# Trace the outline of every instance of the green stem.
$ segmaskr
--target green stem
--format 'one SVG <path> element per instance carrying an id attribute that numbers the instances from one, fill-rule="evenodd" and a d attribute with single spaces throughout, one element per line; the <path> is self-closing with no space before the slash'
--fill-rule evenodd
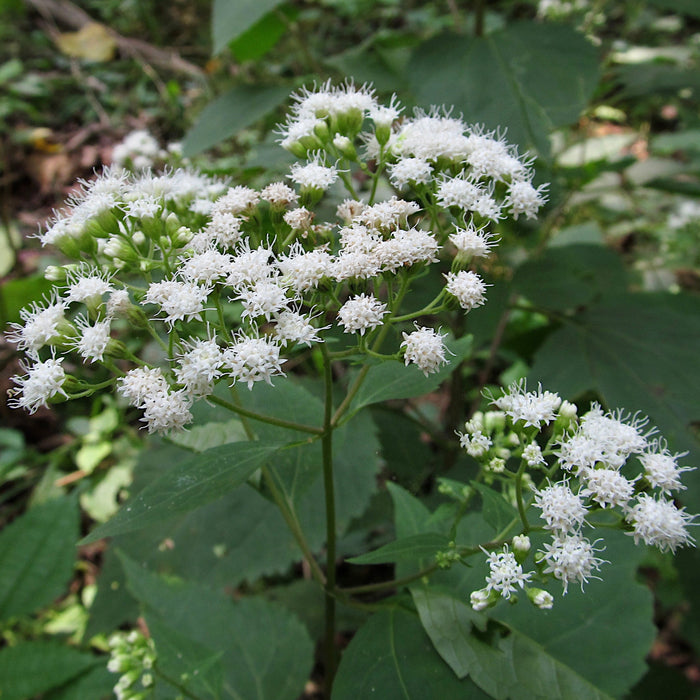
<path id="1" fill-rule="evenodd" d="M 438 567 L 437 562 L 414 574 L 392 580 L 339 589 L 341 593 L 351 595 L 392 589 L 400 587 L 429 575 L 436 571 Z"/>
<path id="2" fill-rule="evenodd" d="M 289 429 L 320 436 L 324 434 L 324 429 L 281 419 L 251 411 L 212 394 L 208 398 L 208 400 L 233 412 L 251 419 Z"/>
<path id="3" fill-rule="evenodd" d="M 523 477 L 527 468 L 527 462 L 523 459 L 516 475 L 516 481 L 515 485 L 516 489 L 516 496 L 518 511 L 523 524 L 523 534 L 527 534 L 529 532 L 530 528 L 526 515 L 526 511 L 523 499 L 522 487 Z"/>
<path id="4" fill-rule="evenodd" d="M 332 365 L 325 343 L 321 345 L 323 356 L 325 393 L 324 400 L 324 422 L 322 440 L 323 472 L 326 514 L 327 559 L 326 574 L 325 621 L 326 664 L 325 675 L 325 696 L 330 699 L 336 665 L 335 634 L 335 623 L 336 601 L 335 597 L 336 581 L 335 561 L 336 557 L 336 525 L 333 469 L 332 440 L 334 427 L 333 422 L 333 386 Z"/>
<path id="5" fill-rule="evenodd" d="M 301 551 L 309 566 L 314 579 L 321 585 L 326 585 L 326 579 L 319 565 L 316 561 L 305 538 L 303 531 L 299 523 L 293 510 L 287 502 L 284 495 L 278 487 L 268 466 L 264 466 L 260 469 L 275 503 L 278 507 L 288 527 L 292 533 Z"/>

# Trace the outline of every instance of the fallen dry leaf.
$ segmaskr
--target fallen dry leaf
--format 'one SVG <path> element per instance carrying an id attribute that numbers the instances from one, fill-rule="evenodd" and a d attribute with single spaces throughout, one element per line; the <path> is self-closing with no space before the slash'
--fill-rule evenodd
<path id="1" fill-rule="evenodd" d="M 103 62 L 113 60 L 117 46 L 115 41 L 106 27 L 99 23 L 93 22 L 87 24 L 77 31 L 59 34 L 55 39 L 60 51 L 69 56 L 95 62 Z"/>

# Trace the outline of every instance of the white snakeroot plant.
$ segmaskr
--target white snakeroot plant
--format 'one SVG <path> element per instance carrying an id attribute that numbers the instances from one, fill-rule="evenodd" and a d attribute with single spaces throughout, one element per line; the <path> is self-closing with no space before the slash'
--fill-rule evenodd
<path id="1" fill-rule="evenodd" d="M 144 135 L 131 137 L 119 161 L 126 169 L 108 169 L 80 188 L 39 237 L 44 246 L 55 246 L 70 262 L 46 270 L 55 290 L 43 302 L 30 305 L 6 335 L 28 359 L 11 392 L 10 406 L 33 412 L 50 403 L 89 396 L 109 388 L 139 413 L 148 432 L 168 435 L 191 425 L 203 401 L 236 414 L 251 442 L 259 440 L 261 423 L 288 437 L 279 451 L 310 444 L 322 468 L 326 513 L 324 569 L 317 559 L 270 459 L 249 472 L 249 483 L 277 505 L 326 600 L 326 676 L 333 678 L 336 600 L 352 602 L 357 591 L 337 586 L 334 462 L 339 449 L 333 438 L 372 399 L 378 377 L 379 396 L 388 383 L 399 397 L 413 396 L 415 386 L 434 386 L 466 357 L 465 316 L 487 303 L 488 285 L 477 266 L 492 270 L 501 221 L 534 216 L 545 202 L 546 186 L 534 184 L 533 160 L 521 156 L 501 132 L 486 131 L 439 107 L 406 115 L 395 97 L 382 105 L 370 86 L 324 84 L 294 94 L 289 117 L 280 129 L 280 145 L 297 158 L 285 181 L 264 182 L 260 188 L 212 178 L 186 167 L 157 174 L 140 166 L 162 156 Z M 491 409 L 473 414 L 457 437 L 467 461 L 480 467 L 474 484 L 444 484 L 444 492 L 457 501 L 450 544 L 413 581 L 486 552 L 484 587 L 461 592 L 479 612 L 524 595 L 540 611 L 554 604 L 551 585 L 582 585 L 604 572 L 598 516 L 636 541 L 672 551 L 694 542 L 688 531 L 695 519 L 671 500 L 687 470 L 639 416 L 594 407 L 580 416 L 577 407 L 555 393 L 520 382 L 490 397 Z M 320 375 L 321 415 L 314 425 L 256 404 L 256 398 L 268 392 L 259 385 L 291 384 L 298 371 Z M 489 488 L 517 517 L 493 540 L 467 547 L 458 541 L 458 526 L 474 496 Z M 371 584 L 379 590 L 402 587 L 406 580 Z M 314 416 L 314 395 L 299 413 Z M 329 189 L 336 205 L 318 206 Z M 316 461 L 304 474 L 316 474 Z"/>

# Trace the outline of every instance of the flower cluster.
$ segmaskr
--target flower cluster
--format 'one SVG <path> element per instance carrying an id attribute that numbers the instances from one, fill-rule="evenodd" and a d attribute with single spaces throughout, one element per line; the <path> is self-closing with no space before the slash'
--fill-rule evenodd
<path id="1" fill-rule="evenodd" d="M 43 245 L 54 245 L 73 262 L 46 270 L 56 287 L 49 299 L 26 309 L 7 335 L 29 358 L 24 375 L 15 378 L 13 405 L 33 411 L 49 401 L 89 394 L 94 388 L 70 374 L 76 362 L 102 364 L 113 372 L 118 392 L 142 412 L 148 431 L 167 432 L 189 424 L 193 402 L 211 395 L 218 380 L 253 386 L 282 375 L 287 356 L 326 340 L 329 333 L 346 343 L 340 354 L 366 353 L 415 365 L 427 376 L 449 361 L 441 326 L 431 327 L 426 319 L 457 309 L 468 312 L 486 303 L 487 285 L 472 267 L 490 255 L 497 239 L 487 228 L 506 216 L 533 216 L 544 201 L 543 188 L 532 186 L 532 165 L 499 135 L 470 126 L 441 109 L 399 120 L 402 109 L 395 98 L 382 106 L 370 87 L 325 85 L 294 95 L 290 117 L 281 129 L 280 143 L 302 160 L 291 167 L 288 179 L 258 189 L 217 180 L 190 169 L 175 169 L 159 175 L 143 168 L 162 155 L 150 134 L 132 133 L 118 149 L 117 166 L 85 183 L 39 237 Z M 444 284 L 429 305 L 414 312 L 406 302 L 413 279 L 434 264 Z M 163 346 L 163 357 L 156 363 L 131 356 L 130 345 L 117 339 L 127 321 L 127 329 L 142 329 Z M 338 205 L 335 220 L 319 221 L 314 208 L 327 189 L 343 185 L 350 196 Z M 375 199 L 380 179 L 387 176 L 398 192 L 382 200 Z M 354 189 L 362 182 L 370 182 L 363 194 Z M 385 349 L 393 337 L 393 354 Z"/>
<path id="2" fill-rule="evenodd" d="M 593 541 L 587 531 L 595 530 L 595 521 L 607 513 L 608 523 L 614 522 L 637 542 L 655 546 L 662 551 L 674 551 L 695 542 L 687 530 L 695 518 L 673 502 L 672 494 L 682 489 L 681 474 L 691 469 L 679 463 L 686 453 L 672 454 L 645 417 L 618 412 L 606 412 L 596 403 L 579 419 L 576 406 L 541 387 L 528 391 L 526 384 L 521 381 L 490 401 L 498 410 L 475 414 L 458 436 L 467 453 L 480 461 L 487 481 L 502 480 L 504 495 L 511 498 L 521 513 L 525 533 L 535 524 L 529 522 L 531 510 L 539 513 L 539 528 L 552 537 L 535 555 L 536 573 L 544 578 L 550 575 L 561 581 L 565 594 L 570 583 L 585 584 L 605 562 L 596 555 L 603 550 L 602 538 Z M 489 554 L 491 573 L 486 592 L 476 591 L 471 602 L 478 610 L 514 593 L 513 585 L 494 584 L 493 555 Z M 533 475 L 527 470 L 540 472 L 539 485 L 533 486 Z"/>
<path id="3" fill-rule="evenodd" d="M 109 639 L 110 657 L 107 667 L 110 672 L 120 674 L 120 678 L 114 687 L 114 691 L 118 700 L 145 700 L 153 695 L 154 678 L 151 671 L 156 660 L 155 648 L 151 639 L 136 630 L 129 632 L 117 632 Z"/>

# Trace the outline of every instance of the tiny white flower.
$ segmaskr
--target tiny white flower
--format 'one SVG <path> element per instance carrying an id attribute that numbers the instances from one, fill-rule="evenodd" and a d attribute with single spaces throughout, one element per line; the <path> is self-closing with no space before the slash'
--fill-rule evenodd
<path id="1" fill-rule="evenodd" d="M 320 156 L 315 156 L 312 160 L 303 165 L 296 163 L 292 165 L 289 177 L 292 181 L 299 185 L 302 189 L 319 190 L 327 190 L 338 178 L 338 171 L 335 166 L 326 166 L 321 161 Z"/>
<path id="2" fill-rule="evenodd" d="M 672 455 L 661 441 L 655 440 L 647 451 L 639 455 L 639 459 L 644 468 L 644 478 L 654 487 L 667 494 L 675 490 L 686 489 L 680 480 L 682 472 L 693 471 L 693 467 L 678 467 L 678 460 L 688 454 L 687 452 Z"/>
<path id="3" fill-rule="evenodd" d="M 488 560 L 490 571 L 486 579 L 487 585 L 485 590 L 498 592 L 505 599 L 509 599 L 512 593 L 517 592 L 517 587 L 524 588 L 525 583 L 529 580 L 532 574 L 523 572 L 522 567 L 517 561 L 514 554 L 509 550 L 507 545 L 505 545 L 502 552 L 492 552 L 488 554 Z"/>
<path id="4" fill-rule="evenodd" d="M 547 565 L 543 573 L 551 573 L 563 583 L 565 596 L 570 582 L 579 582 L 583 591 L 583 585 L 591 578 L 600 578 L 593 575 L 593 571 L 598 571 L 601 564 L 608 562 L 595 556 L 596 552 L 603 551 L 598 549 L 587 539 L 577 535 L 558 535 L 553 538 L 552 544 L 544 544 L 544 560 Z"/>
<path id="5" fill-rule="evenodd" d="M 565 481 L 548 486 L 541 490 L 535 490 L 534 504 L 542 511 L 542 518 L 546 523 L 545 528 L 560 534 L 564 534 L 568 532 L 576 532 L 581 528 L 587 514 L 587 509 L 583 504 L 579 495 L 573 493 Z"/>
<path id="6" fill-rule="evenodd" d="M 656 546 L 662 551 L 675 551 L 678 547 L 692 544 L 694 540 L 687 531 L 687 526 L 693 523 L 694 516 L 689 515 L 683 508 L 677 508 L 673 502 L 662 497 L 657 499 L 648 494 L 640 494 L 637 499 L 637 503 L 628 513 L 626 520 L 633 525 L 632 535 L 637 544 L 641 538 L 646 544 Z"/>
<path id="7" fill-rule="evenodd" d="M 615 469 L 603 468 L 594 469 L 586 467 L 579 471 L 579 478 L 584 482 L 584 487 L 580 492 L 580 496 L 585 497 L 589 496 L 604 508 L 618 506 L 625 507 L 627 503 L 634 493 L 634 482 L 627 479 Z"/>
<path id="8" fill-rule="evenodd" d="M 29 307 L 20 310 L 20 317 L 24 324 L 10 323 L 11 331 L 5 334 L 7 340 L 17 345 L 18 349 L 27 353 L 30 357 L 38 358 L 38 350 L 55 338 L 59 335 L 59 326 L 65 317 L 65 301 L 55 298 L 44 305 L 35 302 Z"/>
<path id="9" fill-rule="evenodd" d="M 338 312 L 339 321 L 344 328 L 344 332 L 349 333 L 359 332 L 363 336 L 365 332 L 381 325 L 383 317 L 387 312 L 386 304 L 380 301 L 371 295 L 368 296 L 363 293 L 352 298 L 345 302 Z"/>
<path id="10" fill-rule="evenodd" d="M 275 314 L 285 308 L 290 301 L 287 297 L 285 288 L 271 280 L 258 280 L 250 287 L 241 288 L 239 295 L 235 298 L 242 301 L 244 309 L 241 316 L 253 319 L 264 316 L 267 321 Z"/>
<path id="11" fill-rule="evenodd" d="M 537 391 L 528 392 L 526 382 L 522 381 L 508 387 L 503 396 L 493 400 L 491 402 L 512 418 L 513 422 L 523 421 L 524 426 L 534 426 L 539 428 L 543 424 L 548 424 L 556 418 L 557 410 L 561 404 L 561 399 L 557 394 L 547 391 L 543 391 L 539 384 Z"/>
<path id="12" fill-rule="evenodd" d="M 422 184 L 428 184 L 432 181 L 433 171 L 432 166 L 427 162 L 418 158 L 403 158 L 398 160 L 395 164 L 389 166 L 389 177 L 391 184 L 397 188 L 402 189 L 409 185 Z"/>
<path id="13" fill-rule="evenodd" d="M 221 375 L 220 368 L 223 362 L 222 353 L 215 338 L 205 340 L 195 339 L 183 342 L 184 351 L 177 356 L 178 364 L 173 370 L 178 383 L 183 385 L 185 393 L 191 397 L 206 396 L 211 394 L 215 380 Z"/>
<path id="14" fill-rule="evenodd" d="M 162 312 L 166 315 L 165 321 L 171 325 L 178 320 L 189 320 L 201 314 L 204 310 L 204 305 L 211 291 L 209 287 L 201 286 L 195 283 L 168 280 L 154 283 L 149 286 L 141 304 L 153 303 L 160 306 Z"/>
<path id="15" fill-rule="evenodd" d="M 492 236 L 482 228 L 477 230 L 472 224 L 464 229 L 456 228 L 454 233 L 448 238 L 461 255 L 477 257 L 487 257 L 495 243 L 491 241 Z"/>
<path id="16" fill-rule="evenodd" d="M 477 458 L 483 456 L 493 444 L 490 438 L 477 430 L 470 435 L 466 434 L 456 433 L 460 438 L 460 446 L 465 449 L 470 456 Z"/>
<path id="17" fill-rule="evenodd" d="M 448 334 L 441 334 L 433 329 L 418 326 L 417 330 L 411 333 L 402 333 L 403 339 L 401 347 L 405 348 L 404 354 L 405 364 L 415 363 L 426 376 L 431 373 L 437 372 L 442 364 L 447 364 L 446 350 L 443 339 Z"/>
<path id="18" fill-rule="evenodd" d="M 536 442 L 532 442 L 523 449 L 522 455 L 522 459 L 524 459 L 530 467 L 534 467 L 540 464 L 546 464 L 540 447 Z"/>
<path id="19" fill-rule="evenodd" d="M 486 289 L 486 285 L 480 277 L 474 272 L 462 270 L 456 274 L 450 272 L 445 275 L 447 282 L 446 289 L 449 294 L 456 298 L 459 303 L 460 307 L 468 311 L 484 304 L 486 300 L 485 293 Z"/>
<path id="20" fill-rule="evenodd" d="M 247 384 L 248 389 L 252 389 L 254 383 L 258 381 L 265 381 L 272 385 L 271 377 L 278 375 L 285 376 L 280 366 L 287 360 L 280 358 L 280 346 L 277 341 L 264 338 L 251 337 L 241 333 L 235 339 L 234 344 L 225 349 L 223 353 L 223 364 L 229 368 L 229 374 L 235 382 L 240 381 Z"/>
<path id="21" fill-rule="evenodd" d="M 73 343 L 75 348 L 83 359 L 91 362 L 102 361 L 104 354 L 111 339 L 110 328 L 111 323 L 109 318 L 92 324 L 84 317 L 77 317 L 75 323 L 80 335 Z"/>
<path id="22" fill-rule="evenodd" d="M 322 328 L 317 328 L 311 323 L 310 318 L 294 311 L 286 310 L 279 314 L 276 320 L 276 324 L 273 330 L 274 335 L 283 345 L 299 343 L 310 347 L 312 343 L 318 342 L 322 342 L 322 338 L 317 334 Z"/>
<path id="23" fill-rule="evenodd" d="M 28 373 L 24 376 L 16 376 L 11 379 L 18 385 L 18 389 L 8 391 L 11 397 L 7 404 L 12 408 L 24 408 L 32 415 L 39 407 L 47 405 L 48 400 L 58 394 L 68 396 L 62 388 L 66 378 L 65 372 L 62 366 L 63 358 L 51 358 L 43 362 L 38 362 L 32 366 L 20 365 Z"/>

